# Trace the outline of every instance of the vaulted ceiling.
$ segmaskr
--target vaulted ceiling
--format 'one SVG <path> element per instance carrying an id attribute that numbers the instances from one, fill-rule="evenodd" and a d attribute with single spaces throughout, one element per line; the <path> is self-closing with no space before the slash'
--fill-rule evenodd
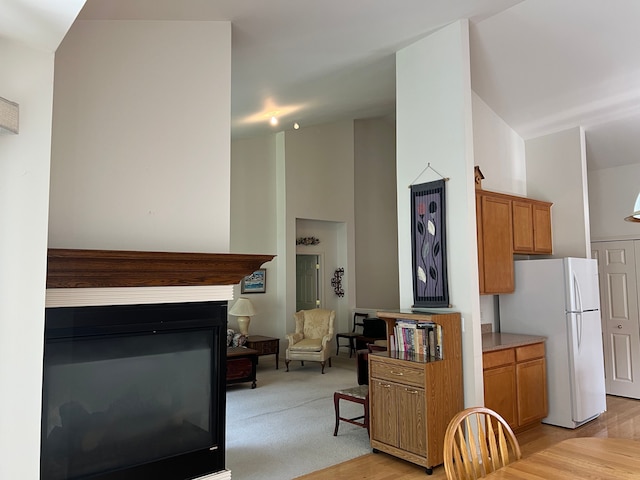
<path id="1" fill-rule="evenodd" d="M 583 124 L 587 133 L 587 160 L 590 168 L 602 168 L 640 162 L 640 57 L 635 50 L 640 43 L 640 3 L 636 0 L 395 0 L 325 0 L 321 2 L 282 0 L 87 0 L 79 19 L 224 20 L 232 23 L 232 134 L 236 139 L 291 128 L 295 121 L 304 126 L 337 120 L 393 114 L 395 103 L 395 51 L 460 18 L 470 18 L 471 69 L 473 90 L 524 139 Z M 52 2 L 44 8 L 38 0 L 0 0 L 0 35 L 13 37 L 41 48 L 57 48 L 56 35 L 80 0 Z M 267 121 L 274 114 L 280 118 L 279 126 L 273 127 Z M 31 18 L 30 27 L 19 28 L 22 18 Z"/>

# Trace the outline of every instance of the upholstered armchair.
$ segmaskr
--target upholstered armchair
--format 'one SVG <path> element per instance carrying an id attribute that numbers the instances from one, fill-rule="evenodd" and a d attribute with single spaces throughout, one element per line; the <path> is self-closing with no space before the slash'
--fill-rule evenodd
<path id="1" fill-rule="evenodd" d="M 296 326 L 295 333 L 290 333 L 286 335 L 289 342 L 285 357 L 286 369 L 289 372 L 289 362 L 292 360 L 300 360 L 303 366 L 305 361 L 315 361 L 321 363 L 321 373 L 324 374 L 324 367 L 327 360 L 331 368 L 331 355 L 330 342 L 333 338 L 334 332 L 335 311 L 323 309 L 300 310 L 294 314 Z"/>

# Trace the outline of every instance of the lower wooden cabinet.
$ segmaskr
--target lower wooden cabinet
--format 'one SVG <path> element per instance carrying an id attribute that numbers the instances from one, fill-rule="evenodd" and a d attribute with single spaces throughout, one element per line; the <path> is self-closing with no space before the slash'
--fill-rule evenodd
<path id="1" fill-rule="evenodd" d="M 372 391 L 371 395 L 376 398 L 370 417 L 374 419 L 371 429 L 373 438 L 396 448 L 422 456 L 426 450 L 425 408 L 425 396 L 424 389 L 388 382 L 376 380 L 372 382 L 370 387 Z"/>
<path id="2" fill-rule="evenodd" d="M 544 343 L 538 343 L 530 345 L 509 348 L 483 353 L 483 370 L 485 406 L 499 413 L 509 424 L 515 430 L 521 430 L 533 425 L 547 416 L 548 412 L 546 377 L 546 364 L 544 356 Z"/>
<path id="3" fill-rule="evenodd" d="M 393 351 L 368 353 L 369 380 L 370 440 L 374 451 L 381 451 L 425 467 L 428 474 L 434 467 L 444 462 L 444 437 L 446 429 L 453 416 L 463 409 L 461 318 L 459 313 L 423 314 L 404 312 L 378 312 L 378 316 L 387 322 L 388 331 L 393 334 L 396 318 L 438 323 L 442 328 L 442 359 L 430 358 L 423 355 Z"/>
<path id="4" fill-rule="evenodd" d="M 500 367 L 484 370 L 484 388 L 485 406 L 499 413 L 513 429 L 518 424 L 516 382 L 515 365 L 507 365 Z"/>

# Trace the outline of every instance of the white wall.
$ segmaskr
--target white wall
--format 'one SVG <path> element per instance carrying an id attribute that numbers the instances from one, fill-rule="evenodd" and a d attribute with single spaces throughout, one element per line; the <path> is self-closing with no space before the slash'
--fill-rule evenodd
<path id="1" fill-rule="evenodd" d="M 465 405 L 482 405 L 484 401 L 482 378 L 482 362 L 474 187 L 473 172 L 474 167 L 468 22 L 464 20 L 448 26 L 398 52 L 396 56 L 397 100 L 397 182 L 400 307 L 407 308 L 413 304 L 411 251 L 410 198 L 407 187 L 413 183 L 421 183 L 437 179 L 433 172 L 429 171 L 417 178 L 429 162 L 441 174 L 451 178 L 446 184 L 448 265 L 450 300 L 454 311 L 460 312 L 463 318 L 463 360 Z"/>
<path id="2" fill-rule="evenodd" d="M 277 238 L 276 141 L 275 134 L 259 137 L 234 141 L 231 146 L 231 203 L 230 245 L 232 253 L 269 254 L 277 254 Z M 281 316 L 278 306 L 278 273 L 279 259 L 277 257 L 263 265 L 267 272 L 265 294 L 244 295 L 251 300 L 257 314 L 251 320 L 250 333 L 282 337 Z M 229 327 L 237 329 L 237 318 L 229 315 Z M 241 296 L 240 285 L 234 287 L 234 298 Z"/>
<path id="3" fill-rule="evenodd" d="M 525 141 L 527 164 L 527 194 L 532 198 L 553 202 L 552 210 L 553 256 L 557 257 L 570 256 L 587 258 L 591 256 L 587 175 L 584 130 L 579 127 Z"/>
<path id="4" fill-rule="evenodd" d="M 333 272 L 336 267 L 344 267 L 345 271 L 342 281 L 345 294 L 343 298 L 332 298 L 336 311 L 336 331 L 348 329 L 350 313 L 355 305 L 354 202 L 354 130 L 352 120 L 315 126 L 281 133 L 281 151 L 279 152 L 282 170 L 280 174 L 286 188 L 281 193 L 283 203 L 279 205 L 286 212 L 278 233 L 279 241 L 284 244 L 283 255 L 279 259 L 281 268 L 285 268 L 281 286 L 285 308 L 285 333 L 294 330 L 295 292 L 296 219 L 302 219 L 344 223 L 344 228 L 339 234 L 336 257 L 338 265 L 325 264 L 325 273 Z"/>
<path id="5" fill-rule="evenodd" d="M 79 21 L 74 24 L 57 51 L 56 60 L 51 179 L 51 201 L 49 243 L 50 247 L 180 251 L 227 252 L 229 247 L 230 184 L 230 54 L 231 28 L 229 22 Z"/>
<path id="6" fill-rule="evenodd" d="M 363 308 L 378 309 L 399 309 L 398 261 L 397 250 L 398 237 L 397 232 L 395 121 L 389 117 L 354 121 L 355 156 L 355 257 L 357 278 L 356 295 L 356 303 L 359 312 Z"/>
<path id="7" fill-rule="evenodd" d="M 2 454 L 0 465 L 0 479 L 38 480 L 39 476 L 44 309 L 46 269 L 47 227 L 53 86 L 54 54 L 35 50 L 0 37 L 0 95 L 20 105 L 20 133 L 16 135 L 0 135 L 0 390 L 0 450 Z"/>
<path id="8" fill-rule="evenodd" d="M 632 239 L 640 239 L 640 224 L 623 220 L 632 213 L 636 198 L 640 192 L 640 164 L 635 164 L 612 168 L 588 171 L 589 200 L 591 233 L 592 241 Z"/>
<path id="9" fill-rule="evenodd" d="M 527 196 L 527 186 L 525 152 L 525 144 L 523 139 L 482 100 L 477 94 L 473 93 L 473 133 L 475 165 L 479 165 L 485 177 L 482 183 L 483 189 L 498 192 Z"/>
<path id="10" fill-rule="evenodd" d="M 479 165 L 485 178 L 482 182 L 482 188 L 486 190 L 526 196 L 527 192 L 526 177 L 525 145 L 523 139 L 491 109 L 486 104 L 477 94 L 473 93 L 473 132 L 475 165 Z M 497 295 L 480 295 L 480 302 L 481 319 L 483 323 L 492 323 L 494 332 L 499 329 L 498 321 Z"/>

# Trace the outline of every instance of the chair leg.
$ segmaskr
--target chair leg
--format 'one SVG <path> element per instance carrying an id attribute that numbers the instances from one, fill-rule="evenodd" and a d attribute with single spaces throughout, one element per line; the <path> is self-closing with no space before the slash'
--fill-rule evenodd
<path id="1" fill-rule="evenodd" d="M 332 361 L 330 356 L 328 359 L 329 368 L 330 367 L 332 367 Z"/>
<path id="2" fill-rule="evenodd" d="M 364 410 L 364 421 L 369 436 L 370 438 L 370 428 L 369 423 L 370 419 L 369 416 L 369 396 L 367 395 L 365 399 Z"/>
<path id="3" fill-rule="evenodd" d="M 339 425 L 339 417 L 340 419 L 339 410 L 339 398 L 337 393 L 334 393 L 334 397 L 335 419 L 335 426 L 333 436 L 337 436 Z"/>
<path id="4" fill-rule="evenodd" d="M 322 361 L 321 364 L 321 373 L 324 374 L 325 361 Z"/>
<path id="5" fill-rule="evenodd" d="M 304 366 L 304 361 L 301 361 L 301 366 Z"/>
<path id="6" fill-rule="evenodd" d="M 289 359 L 285 359 L 286 368 L 286 372 L 289 372 L 289 364 L 290 360 Z"/>

